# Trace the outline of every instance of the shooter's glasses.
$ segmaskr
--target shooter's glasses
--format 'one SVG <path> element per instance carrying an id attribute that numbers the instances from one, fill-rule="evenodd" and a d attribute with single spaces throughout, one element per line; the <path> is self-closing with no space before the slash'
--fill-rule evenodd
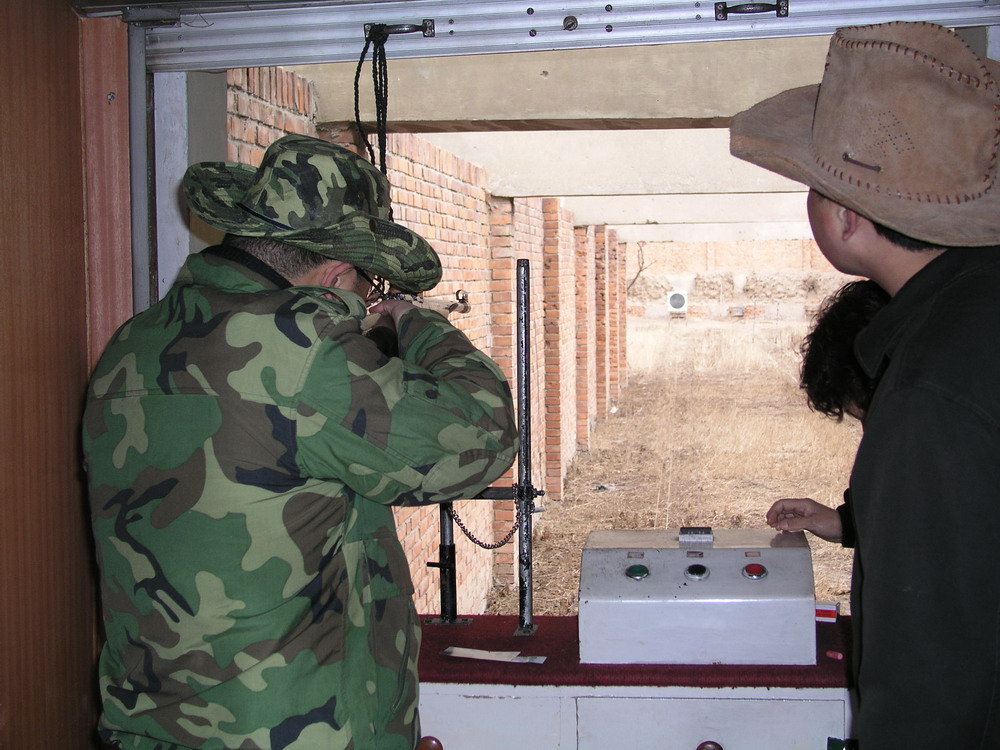
<path id="1" fill-rule="evenodd" d="M 357 275 L 369 285 L 369 290 L 365 296 L 366 307 L 370 307 L 386 299 L 388 292 L 388 282 L 382 278 L 357 269 Z"/>

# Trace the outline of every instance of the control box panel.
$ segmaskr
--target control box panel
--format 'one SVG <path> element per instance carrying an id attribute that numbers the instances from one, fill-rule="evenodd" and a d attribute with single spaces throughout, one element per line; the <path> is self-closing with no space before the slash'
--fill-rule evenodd
<path id="1" fill-rule="evenodd" d="M 815 665 L 817 659 L 814 580 L 809 546 L 803 532 L 787 533 L 753 529 L 715 530 L 704 526 L 662 530 L 600 530 L 590 533 L 582 554 L 579 602 L 580 659 L 582 663 L 653 664 Z"/>

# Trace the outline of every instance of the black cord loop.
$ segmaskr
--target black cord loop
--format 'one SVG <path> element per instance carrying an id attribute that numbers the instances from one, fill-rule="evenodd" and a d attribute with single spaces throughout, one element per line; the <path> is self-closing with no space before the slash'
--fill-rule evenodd
<path id="1" fill-rule="evenodd" d="M 383 174 L 387 176 L 386 156 L 387 146 L 388 73 L 385 45 L 389 35 L 389 27 L 384 24 L 373 24 L 368 30 L 364 47 L 359 60 L 354 79 L 355 109 L 355 123 L 362 141 L 367 149 L 372 163 L 377 163 Z M 372 74 L 375 106 L 376 134 L 379 153 L 378 162 L 361 121 L 360 110 L 360 80 L 362 69 L 370 47 L 372 51 Z M 393 220 L 391 206 L 389 220 Z"/>

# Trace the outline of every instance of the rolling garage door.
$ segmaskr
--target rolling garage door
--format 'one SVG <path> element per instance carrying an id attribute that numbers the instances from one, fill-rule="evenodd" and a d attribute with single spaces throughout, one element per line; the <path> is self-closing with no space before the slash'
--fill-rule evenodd
<path id="1" fill-rule="evenodd" d="M 367 2 L 282 2 L 278 0 L 193 0 L 189 2 L 108 2 L 104 0 L 70 0 L 79 13 L 91 16 L 120 14 L 125 21 L 145 27 L 146 66 L 151 71 L 213 70 L 252 65 L 285 65 L 356 60 L 368 24 L 386 24 L 398 32 L 388 50 L 389 57 L 425 57 L 726 40 L 831 34 L 838 26 L 901 20 L 934 22 L 953 27 L 1000 24 L 1000 0 L 972 0 L 944 2 L 933 0 L 776 0 L 772 3 L 695 1 L 652 2 L 524 0 L 473 2 L 466 0 L 375 0 Z"/>

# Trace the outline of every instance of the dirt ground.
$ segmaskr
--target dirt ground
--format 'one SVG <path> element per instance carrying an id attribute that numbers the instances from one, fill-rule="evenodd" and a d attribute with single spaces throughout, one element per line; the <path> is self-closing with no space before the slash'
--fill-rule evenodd
<path id="1" fill-rule="evenodd" d="M 595 422 L 589 451 L 578 454 L 569 471 L 562 501 L 544 501 L 542 513 L 536 515 L 533 551 L 533 614 L 576 614 L 581 551 L 590 531 L 603 528 L 626 529 L 669 528 L 694 525 L 722 528 L 765 528 L 764 512 L 779 497 L 810 497 L 835 507 L 840 502 L 860 434 L 857 423 L 839 423 L 810 411 L 798 386 L 799 345 L 807 324 L 757 320 L 723 322 L 688 319 L 636 319 L 629 322 L 629 377 L 612 414 Z M 809 535 L 818 600 L 839 602 L 843 613 L 848 611 L 851 551 Z M 505 614 L 517 613 L 517 590 L 502 589 L 495 592 L 486 611 Z"/>

